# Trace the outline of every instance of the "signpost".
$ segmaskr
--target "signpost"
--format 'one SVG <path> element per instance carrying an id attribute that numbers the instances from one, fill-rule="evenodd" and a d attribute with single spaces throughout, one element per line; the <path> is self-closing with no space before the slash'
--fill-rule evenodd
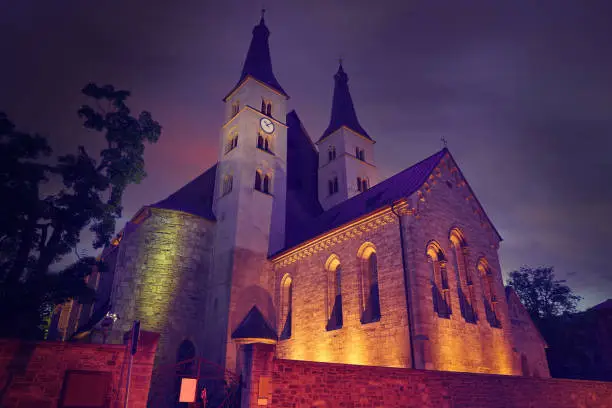
<path id="1" fill-rule="evenodd" d="M 130 387 L 131 377 L 131 373 L 133 362 L 133 357 L 136 353 L 138 344 L 140 329 L 140 320 L 135 320 L 133 324 L 131 337 L 130 344 L 130 353 L 128 366 L 127 379 L 126 391 L 125 395 L 124 408 L 128 408 L 128 403 Z"/>

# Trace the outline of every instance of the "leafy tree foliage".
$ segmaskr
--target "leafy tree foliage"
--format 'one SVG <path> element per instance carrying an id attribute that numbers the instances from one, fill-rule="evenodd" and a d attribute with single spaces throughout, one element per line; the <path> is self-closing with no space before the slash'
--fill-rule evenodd
<path id="1" fill-rule="evenodd" d="M 81 92 L 94 100 L 95 107 L 84 105 L 78 112 L 86 128 L 103 135 L 106 144 L 97 158 L 92 157 L 83 146 L 78 146 L 76 153 L 57 157 L 55 163 L 51 158 L 51 147 L 41 135 L 19 132 L 5 114 L 0 111 L 0 197 L 3 197 L 0 221 L 0 335 L 27 338 L 40 338 L 42 321 L 54 306 L 69 299 L 76 298 L 83 302 L 92 300 L 92 294 L 85 284 L 83 279 L 97 266 L 103 269 L 93 257 L 84 258 L 59 273 L 49 273 L 50 267 L 76 248 L 82 230 L 88 227 L 95 234 L 94 247 L 100 248 L 108 244 L 115 231 L 115 223 L 122 213 L 121 200 L 128 185 L 139 182 L 145 177 L 144 158 L 145 143 L 155 143 L 161 135 L 161 127 L 146 110 L 134 117 L 125 102 L 131 93 L 108 85 L 100 87 L 89 83 Z M 53 190 L 52 194 L 42 194 L 48 190 Z"/>
<path id="2" fill-rule="evenodd" d="M 533 319 L 537 322 L 543 319 L 547 319 L 561 315 L 565 313 L 575 313 L 577 304 L 581 297 L 574 294 L 570 287 L 565 284 L 566 280 L 559 280 L 555 278 L 553 267 L 541 267 L 535 268 L 521 267 L 520 270 L 511 272 L 508 284 L 513 287 L 523 304 Z"/>

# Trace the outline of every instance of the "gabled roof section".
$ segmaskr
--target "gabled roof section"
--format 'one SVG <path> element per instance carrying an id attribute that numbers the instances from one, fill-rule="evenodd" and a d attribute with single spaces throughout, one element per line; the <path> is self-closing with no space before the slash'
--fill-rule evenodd
<path id="1" fill-rule="evenodd" d="M 149 206 L 150 207 L 184 212 L 205 218 L 214 221 L 216 221 L 212 208 L 214 193 L 217 164 L 216 164 L 163 200 Z"/>
<path id="2" fill-rule="evenodd" d="M 276 341 L 278 338 L 276 332 L 270 327 L 262 314 L 256 306 L 253 306 L 252 308 L 245 317 L 232 334 L 231 338 L 236 340 L 245 339 L 250 339 L 271 340 Z"/>
<path id="3" fill-rule="evenodd" d="M 250 77 L 256 79 L 284 96 L 288 99 L 288 96 L 275 77 L 272 67 L 269 45 L 269 38 L 270 32 L 266 26 L 262 15 L 260 23 L 254 27 L 252 40 L 245 60 L 240 78 L 237 84 L 225 97 L 224 101 L 239 87 Z"/>
<path id="4" fill-rule="evenodd" d="M 317 143 L 319 143 L 328 136 L 342 127 L 346 127 L 368 139 L 372 140 L 368 134 L 359 123 L 348 86 L 348 75 L 344 72 L 341 62 L 338 71 L 334 76 L 335 82 L 331 117 L 329 125 L 320 138 Z"/>
<path id="5" fill-rule="evenodd" d="M 441 160 L 449 152 L 446 148 L 403 171 L 374 186 L 368 190 L 349 199 L 329 209 L 316 218 L 310 220 L 299 228 L 294 228 L 287 231 L 287 243 L 286 250 L 299 244 L 381 208 L 392 204 L 399 199 L 410 196 L 420 188 Z"/>

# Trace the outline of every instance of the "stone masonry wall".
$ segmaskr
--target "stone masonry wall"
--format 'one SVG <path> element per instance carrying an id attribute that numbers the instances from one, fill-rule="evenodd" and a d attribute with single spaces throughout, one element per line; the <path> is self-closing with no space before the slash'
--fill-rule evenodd
<path id="1" fill-rule="evenodd" d="M 107 400 L 112 408 L 123 406 L 128 358 L 127 348 L 123 345 L 107 345 L 55 342 L 23 342 L 15 340 L 0 340 L 0 406 L 4 408 L 56 408 L 59 404 L 67 370 L 77 370 L 110 373 L 111 377 L 110 386 L 107 392 Z M 134 357 L 130 391 L 130 408 L 146 408 L 147 398 L 158 338 L 158 334 L 141 332 L 138 351 Z"/>
<path id="2" fill-rule="evenodd" d="M 404 231 L 414 310 L 414 331 L 417 368 L 467 372 L 507 374 L 520 374 L 517 364 L 517 356 L 513 353 L 511 341 L 512 337 L 498 255 L 499 239 L 487 220 L 483 212 L 452 159 L 447 154 L 433 172 L 428 181 L 411 199 L 415 215 L 404 216 Z M 463 234 L 467 243 L 467 268 L 472 277 L 475 295 L 476 323 L 468 323 L 461 315 L 458 293 L 458 281 L 450 235 L 452 228 L 458 228 Z M 438 317 L 433 308 L 431 276 L 431 265 L 427 262 L 426 247 L 433 239 L 442 249 L 447 260 L 448 281 L 452 312 L 450 319 Z M 492 328 L 486 318 L 484 307 L 483 281 L 477 269 L 477 262 L 481 257 L 487 260 L 494 276 L 494 289 L 498 302 L 495 308 L 502 328 Z"/>
<path id="3" fill-rule="evenodd" d="M 293 407 L 297 408 L 324 407 L 328 408 L 345 407 L 425 408 L 429 407 L 444 408 L 486 408 L 490 407 L 501 408 L 553 408 L 606 408 L 612 406 L 612 383 L 585 381 L 479 374 L 346 365 L 284 360 L 274 360 L 272 369 L 269 373 L 269 407 Z"/>
<path id="4" fill-rule="evenodd" d="M 179 345 L 186 339 L 195 344 L 196 356 L 203 356 L 206 351 L 204 346 L 207 323 L 204 318 L 206 310 L 207 288 L 215 223 L 199 217 L 180 212 L 152 208 L 149 217 L 125 234 L 121 242 L 117 263 L 112 298 L 113 311 L 121 318 L 116 324 L 120 330 L 128 331 L 133 320 L 140 319 L 142 329 L 159 332 L 161 336 L 151 387 L 150 402 L 155 406 L 167 406 L 176 400 L 176 380 L 175 367 Z"/>
<path id="5" fill-rule="evenodd" d="M 284 275 L 289 274 L 293 281 L 292 335 L 290 339 L 278 341 L 277 357 L 288 359 L 399 367 L 410 367 L 410 357 L 406 300 L 397 217 L 387 214 L 387 225 L 374 224 L 362 228 L 355 228 L 356 232 L 353 238 L 333 243 L 327 248 L 286 266 L 277 266 L 275 270 L 275 297 L 277 306 L 280 300 L 280 285 Z M 360 246 L 367 242 L 373 244 L 376 250 L 378 268 L 381 315 L 380 321 L 361 324 L 360 288 L 361 259 L 357 255 Z M 339 258 L 341 267 L 341 281 L 343 324 L 341 329 L 326 331 L 327 313 L 326 301 L 329 273 L 325 268 L 326 260 L 333 254 Z M 284 322 L 277 321 L 277 326 L 281 331 Z"/>

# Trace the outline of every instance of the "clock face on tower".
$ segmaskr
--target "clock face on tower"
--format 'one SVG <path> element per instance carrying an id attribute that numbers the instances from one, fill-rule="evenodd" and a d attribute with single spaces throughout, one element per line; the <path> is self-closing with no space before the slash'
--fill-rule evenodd
<path id="1" fill-rule="evenodd" d="M 268 134 L 270 134 L 274 132 L 275 127 L 273 122 L 268 118 L 265 117 L 260 119 L 260 126 L 263 131 Z"/>

